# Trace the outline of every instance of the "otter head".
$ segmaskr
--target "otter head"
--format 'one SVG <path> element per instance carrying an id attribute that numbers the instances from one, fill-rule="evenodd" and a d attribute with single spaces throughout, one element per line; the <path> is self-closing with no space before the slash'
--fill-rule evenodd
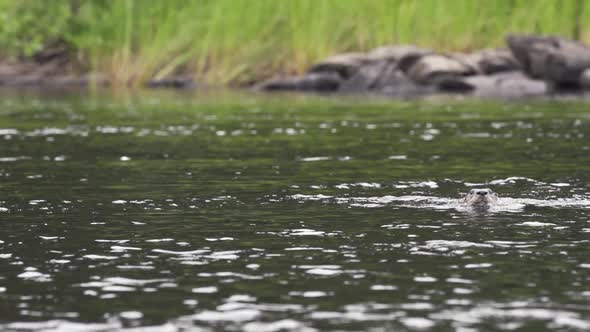
<path id="1" fill-rule="evenodd" d="M 462 202 L 464 204 L 474 206 L 485 206 L 495 204 L 497 201 L 497 196 L 491 189 L 485 188 L 478 189 L 472 189 L 464 198 Z"/>

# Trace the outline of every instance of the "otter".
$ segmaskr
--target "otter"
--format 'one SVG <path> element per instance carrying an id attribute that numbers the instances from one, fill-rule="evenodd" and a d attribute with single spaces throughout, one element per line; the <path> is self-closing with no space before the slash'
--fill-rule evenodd
<path id="1" fill-rule="evenodd" d="M 487 188 L 480 188 L 478 189 L 473 189 L 463 198 L 462 203 L 466 205 L 482 207 L 493 205 L 497 202 L 498 198 L 497 194 L 492 191 L 491 189 Z"/>

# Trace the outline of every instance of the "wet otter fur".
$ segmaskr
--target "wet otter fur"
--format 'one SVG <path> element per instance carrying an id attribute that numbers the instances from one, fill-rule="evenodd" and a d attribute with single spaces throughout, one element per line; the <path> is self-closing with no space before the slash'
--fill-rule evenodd
<path id="1" fill-rule="evenodd" d="M 486 188 L 477 188 L 472 190 L 462 199 L 461 203 L 465 205 L 473 206 L 478 207 L 485 207 L 496 204 L 498 199 L 498 195 L 491 190 L 492 189 Z"/>

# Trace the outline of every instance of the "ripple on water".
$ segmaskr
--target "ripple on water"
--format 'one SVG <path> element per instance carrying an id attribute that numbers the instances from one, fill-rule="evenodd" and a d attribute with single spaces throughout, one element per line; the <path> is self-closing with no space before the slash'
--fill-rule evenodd
<path id="1" fill-rule="evenodd" d="M 471 307 L 446 310 L 430 314 L 430 318 L 441 321 L 452 321 L 454 325 L 467 328 L 477 326 L 489 320 L 491 321 L 500 319 L 506 321 L 512 321 L 517 326 L 531 320 L 538 320 L 548 322 L 548 327 L 553 329 L 562 328 L 585 330 L 590 329 L 590 322 L 577 313 L 563 310 L 555 310 L 543 308 L 535 308 L 534 304 L 530 303 L 514 303 L 500 304 L 490 303 L 492 304 L 481 304 Z"/>
<path id="2" fill-rule="evenodd" d="M 52 281 L 51 275 L 37 271 L 37 269 L 33 267 L 27 267 L 24 272 L 17 275 L 18 278 L 35 281 L 38 282 L 48 282 Z"/>
<path id="3" fill-rule="evenodd" d="M 314 332 L 318 330 L 308 327 L 304 323 L 291 319 L 285 319 L 272 322 L 250 322 L 241 326 L 245 332 L 270 332 L 289 331 L 310 332 Z"/>
<path id="4" fill-rule="evenodd" d="M 322 276 L 335 276 L 340 274 L 344 272 L 340 265 L 301 265 L 296 267 L 303 270 L 308 274 Z"/>
<path id="5" fill-rule="evenodd" d="M 302 202 L 314 202 L 318 201 L 326 203 L 333 203 L 348 205 L 352 207 L 371 208 L 396 207 L 413 208 L 419 208 L 439 210 L 456 210 L 462 212 L 481 212 L 481 209 L 474 209 L 473 207 L 461 204 L 459 199 L 454 198 L 430 196 L 412 195 L 393 196 L 393 195 L 361 197 L 339 197 L 320 194 L 314 195 L 298 194 L 287 197 Z M 528 206 L 538 207 L 567 208 L 577 207 L 586 208 L 590 207 L 590 198 L 579 195 L 569 198 L 547 199 L 513 198 L 503 197 L 499 198 L 497 204 L 489 206 L 485 211 L 487 213 L 516 213 L 521 212 Z"/>

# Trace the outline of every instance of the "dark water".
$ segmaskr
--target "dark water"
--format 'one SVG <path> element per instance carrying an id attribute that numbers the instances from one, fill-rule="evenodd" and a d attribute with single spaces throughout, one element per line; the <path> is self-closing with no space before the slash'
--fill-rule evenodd
<path id="1" fill-rule="evenodd" d="M 405 102 L 290 96 L 272 97 L 224 94 L 211 96 L 149 95 L 116 98 L 75 96 L 66 97 L 4 96 L 0 103 L 0 317 L 2 330 L 95 331 L 139 328 L 143 331 L 266 331 L 431 330 L 441 331 L 516 330 L 590 330 L 590 104 L 571 101 L 500 102 L 439 100 Z M 456 203 L 461 194 L 477 186 L 490 187 L 500 195 L 500 203 L 488 210 L 472 210 Z"/>

